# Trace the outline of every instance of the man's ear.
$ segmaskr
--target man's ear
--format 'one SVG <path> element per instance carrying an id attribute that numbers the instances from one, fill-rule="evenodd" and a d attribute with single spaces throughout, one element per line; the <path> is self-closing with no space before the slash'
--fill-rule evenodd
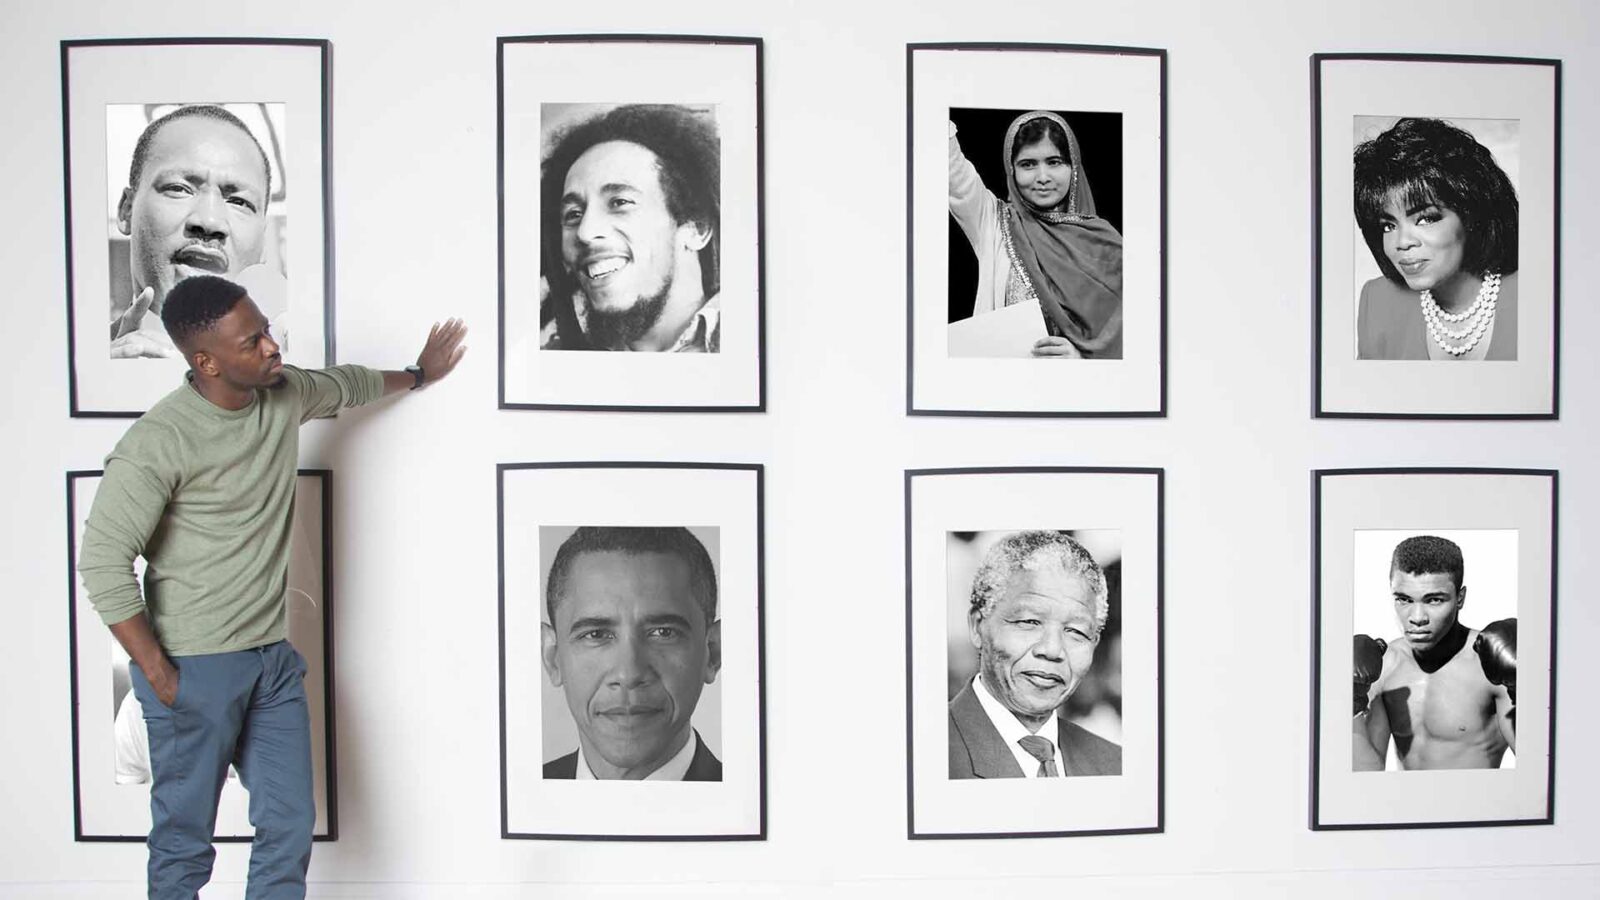
<path id="1" fill-rule="evenodd" d="M 1458 608 L 1464 607 L 1467 589 L 1464 583 L 1458 590 Z"/>
<path id="2" fill-rule="evenodd" d="M 131 210 L 134 194 L 133 187 L 123 188 L 117 207 L 117 227 L 120 233 L 126 236 L 131 235 Z"/>
<path id="3" fill-rule="evenodd" d="M 551 625 L 541 623 L 541 662 L 544 669 L 553 686 L 559 687 L 563 683 L 557 656 L 558 643 L 555 631 Z"/>
<path id="4" fill-rule="evenodd" d="M 721 666 L 720 619 L 710 624 L 707 631 L 707 661 L 703 675 L 703 679 L 706 684 L 710 684 L 714 682 Z"/>
<path id="5" fill-rule="evenodd" d="M 199 349 L 192 352 L 190 358 L 192 370 L 214 378 L 220 374 L 220 369 L 214 357 L 207 350 Z"/>
<path id="6" fill-rule="evenodd" d="M 969 641 L 974 648 L 981 650 L 983 642 L 980 632 L 980 626 L 982 621 L 982 617 L 980 613 L 976 611 L 969 611 L 967 619 Z"/>
<path id="7" fill-rule="evenodd" d="M 690 220 L 682 223 L 678 226 L 677 233 L 685 249 L 696 253 L 703 249 L 710 241 L 713 232 L 709 224 Z"/>

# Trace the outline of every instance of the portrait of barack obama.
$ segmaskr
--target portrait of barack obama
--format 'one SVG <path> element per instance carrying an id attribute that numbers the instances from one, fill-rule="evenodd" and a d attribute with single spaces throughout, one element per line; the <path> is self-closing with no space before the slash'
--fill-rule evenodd
<path id="1" fill-rule="evenodd" d="M 577 732 L 578 747 L 543 764 L 544 779 L 722 781 L 722 764 L 692 724 L 704 687 L 715 682 L 722 663 L 716 570 L 703 542 L 683 527 L 579 527 L 563 541 L 554 556 L 546 582 L 545 619 L 541 628 L 541 662 L 552 685 L 559 688 Z M 559 710 L 547 708 L 544 718 L 547 735 Z"/>
<path id="2" fill-rule="evenodd" d="M 721 149 L 714 108 L 671 104 L 622 105 L 575 121 L 576 116 L 592 112 L 594 105 L 544 104 L 541 111 L 546 149 L 540 181 L 541 350 L 570 350 L 704 353 L 720 353 Z"/>
<path id="3" fill-rule="evenodd" d="M 1088 679 L 1110 615 L 1106 574 L 1085 547 L 1066 533 L 1036 530 L 1010 533 L 988 548 L 972 579 L 966 622 L 967 639 L 976 655 L 976 674 L 967 678 L 948 704 L 948 776 L 952 779 L 1121 775 L 1121 747 L 1066 719 L 1066 704 Z"/>

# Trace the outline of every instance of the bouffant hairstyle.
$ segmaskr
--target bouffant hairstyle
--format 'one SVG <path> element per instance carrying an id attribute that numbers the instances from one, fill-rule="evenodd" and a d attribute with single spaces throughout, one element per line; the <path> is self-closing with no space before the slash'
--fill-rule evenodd
<path id="1" fill-rule="evenodd" d="M 1354 203 L 1356 220 L 1368 247 L 1384 276 L 1403 287 L 1406 282 L 1383 250 L 1384 212 L 1391 198 L 1397 199 L 1403 211 L 1433 204 L 1451 211 L 1461 218 L 1467 238 L 1461 268 L 1479 277 L 1490 271 L 1506 275 L 1518 269 L 1518 226 L 1519 204 L 1515 189 L 1488 149 L 1465 130 L 1438 119 L 1402 118 L 1386 131 L 1356 147 L 1354 154 Z"/>

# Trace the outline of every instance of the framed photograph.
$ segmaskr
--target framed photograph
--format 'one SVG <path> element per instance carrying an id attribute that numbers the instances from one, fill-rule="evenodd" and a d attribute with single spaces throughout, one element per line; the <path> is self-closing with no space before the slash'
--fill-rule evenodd
<path id="1" fill-rule="evenodd" d="M 497 39 L 501 408 L 733 412 L 765 409 L 762 41 L 758 38 L 649 35 L 544 35 Z"/>
<path id="2" fill-rule="evenodd" d="M 907 470 L 906 475 L 907 774 L 908 834 L 911 839 L 1039 837 L 1147 833 L 1163 831 L 1163 737 L 1162 630 L 1164 469 L 1042 467 Z"/>
<path id="3" fill-rule="evenodd" d="M 765 720 L 763 662 L 763 470 L 760 464 L 577 462 L 573 463 L 505 463 L 498 465 L 501 671 L 501 834 L 509 839 L 675 841 L 764 840 L 766 835 Z M 590 781 L 640 782 L 607 786 Z"/>
<path id="4" fill-rule="evenodd" d="M 179 281 L 196 274 L 222 275 L 243 285 L 267 318 L 288 362 L 313 368 L 333 363 L 329 43 L 321 40 L 174 38 L 61 41 L 67 257 L 70 411 L 74 417 L 137 417 L 178 384 L 187 366 L 160 321 L 166 295 Z"/>
<path id="5" fill-rule="evenodd" d="M 1557 473 L 1550 469 L 1351 469 L 1313 472 L 1313 571 L 1311 829 L 1336 830 L 1552 824 L 1553 810 L 1557 505 Z"/>
<path id="6" fill-rule="evenodd" d="M 1164 416 L 1166 412 L 1166 51 L 1158 49 L 1044 44 L 940 44 L 907 44 L 907 412 L 911 415 L 982 416 Z"/>
<path id="7" fill-rule="evenodd" d="M 1559 368 L 1561 62 L 1549 59 L 1397 54 L 1316 54 L 1311 58 L 1315 252 L 1315 414 L 1320 417 L 1368 418 L 1557 419 Z"/>
<path id="8" fill-rule="evenodd" d="M 84 528 L 103 471 L 67 472 L 69 597 L 75 839 L 79 841 L 145 842 L 151 826 L 149 744 L 140 704 L 130 687 L 129 658 L 91 606 L 75 566 Z M 288 639 L 308 663 L 305 684 L 311 728 L 314 795 L 317 812 L 313 835 L 317 841 L 335 840 L 338 835 L 335 766 L 331 513 L 331 471 L 301 469 L 298 474 L 292 526 L 286 599 Z M 254 834 L 248 818 L 248 796 L 231 767 L 221 794 L 213 840 L 227 842 L 249 842 Z M 144 560 L 134 564 L 142 581 Z"/>

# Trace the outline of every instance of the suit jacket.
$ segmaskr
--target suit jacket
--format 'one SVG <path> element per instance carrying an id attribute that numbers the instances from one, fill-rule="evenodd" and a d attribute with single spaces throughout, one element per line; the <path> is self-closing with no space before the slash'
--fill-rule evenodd
<path id="1" fill-rule="evenodd" d="M 1025 777 L 1014 756 L 980 704 L 972 685 L 968 683 L 948 705 L 949 775 L 950 779 Z M 1057 716 L 1058 732 L 1057 742 L 1065 767 L 1063 776 L 1121 775 L 1121 747 Z"/>
<path id="2" fill-rule="evenodd" d="M 684 776 L 683 781 L 711 781 L 720 782 L 722 778 L 722 764 L 709 750 L 696 731 L 693 736 L 696 743 L 695 751 L 690 765 Z M 571 780 L 576 778 L 578 750 L 549 762 L 543 765 L 543 779 Z"/>

